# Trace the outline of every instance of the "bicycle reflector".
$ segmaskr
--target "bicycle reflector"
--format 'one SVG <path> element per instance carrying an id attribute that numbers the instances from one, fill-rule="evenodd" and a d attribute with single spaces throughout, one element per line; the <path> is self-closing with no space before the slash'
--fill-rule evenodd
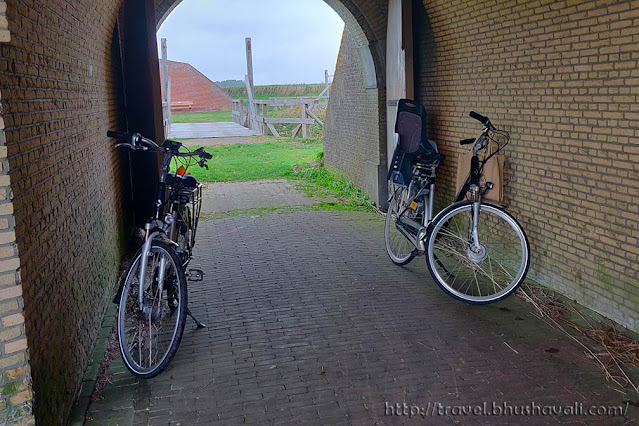
<path id="1" fill-rule="evenodd" d="M 180 176 L 183 176 L 186 172 L 186 168 L 184 166 L 180 166 L 177 170 L 176 174 Z"/>

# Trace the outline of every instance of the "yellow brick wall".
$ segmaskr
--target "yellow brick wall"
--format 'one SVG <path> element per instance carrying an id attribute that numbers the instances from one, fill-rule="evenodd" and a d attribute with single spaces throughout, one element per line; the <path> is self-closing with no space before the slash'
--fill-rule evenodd
<path id="1" fill-rule="evenodd" d="M 440 205 L 452 198 L 457 155 L 462 151 L 457 140 L 477 135 L 478 123 L 468 117 L 468 111 L 474 110 L 490 117 L 495 125 L 511 132 L 511 144 L 507 149 L 505 202 L 524 227 L 530 239 L 532 253 L 531 276 L 630 328 L 639 331 L 639 150 L 639 1 L 505 1 L 429 0 L 415 3 L 416 91 L 429 113 L 430 134 L 447 158 L 440 172 Z"/>
<path id="2" fill-rule="evenodd" d="M 19 299 L 0 303 L 1 329 L 3 345 L 0 361 L 4 382 L 28 380 L 28 367 L 22 371 L 11 366 L 23 363 L 28 348 L 33 384 L 35 418 L 39 424 L 64 424 L 74 399 L 104 311 L 116 283 L 122 242 L 122 159 L 106 135 L 106 131 L 121 124 L 122 113 L 117 99 L 121 91 L 120 80 L 115 69 L 111 42 L 121 0 L 52 2 L 36 0 L 6 0 L 6 15 L 10 32 L 10 42 L 0 44 L 0 87 L 5 137 L 0 152 L 6 156 L 0 176 L 0 228 L 14 227 L 20 263 L 5 250 L 5 242 L 11 246 L 13 234 L 6 234 L 0 229 L 0 294 L 18 298 L 21 290 L 10 282 L 18 265 L 24 308 Z M 29 402 L 31 395 L 23 391 L 9 397 L 8 408 Z M 12 204 L 5 189 L 11 177 Z M 0 12 L 0 39 L 4 15 Z"/>
<path id="3" fill-rule="evenodd" d="M 11 198 L 11 183 L 9 173 L 5 132 L 5 122 L 1 115 L 4 111 L 3 95 L 7 94 L 0 92 L 0 424 L 34 424 L 32 412 L 32 392 L 30 368 L 28 363 L 27 340 L 25 331 L 23 311 L 22 285 L 19 271 L 20 265 L 16 243 L 13 209 Z M 0 43 L 7 43 L 12 39 L 6 14 L 7 4 L 0 0 Z"/>
<path id="4" fill-rule="evenodd" d="M 363 191 L 373 202 L 380 203 L 379 189 L 380 181 L 385 182 L 385 175 L 380 179 L 380 125 L 378 104 L 379 90 L 366 88 L 363 73 L 363 67 L 355 39 L 349 31 L 345 30 L 343 36 L 334 77 L 332 84 L 324 128 L 324 158 L 327 168 L 336 174 L 341 174 Z M 386 168 L 384 163 L 381 167 Z"/>

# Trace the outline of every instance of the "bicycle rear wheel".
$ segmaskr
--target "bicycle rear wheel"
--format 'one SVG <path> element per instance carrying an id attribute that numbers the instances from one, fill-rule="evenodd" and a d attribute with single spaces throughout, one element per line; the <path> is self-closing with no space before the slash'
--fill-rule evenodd
<path id="1" fill-rule="evenodd" d="M 178 246 L 177 251 L 182 265 L 185 269 L 191 259 L 191 255 L 194 242 L 193 220 L 189 206 L 184 206 L 179 216 L 178 223 L 178 229 L 177 242 Z"/>
<path id="2" fill-rule="evenodd" d="M 187 300 L 187 291 L 185 275 L 177 255 L 172 247 L 161 241 L 152 241 L 143 288 L 143 304 L 141 310 L 138 303 L 140 266 L 142 255 L 140 251 L 127 270 L 118 311 L 118 335 L 121 353 L 126 367 L 135 375 L 142 378 L 151 378 L 163 371 L 175 354 L 182 338 L 185 323 Z M 159 290 L 163 271 L 163 290 Z"/>
<path id="3" fill-rule="evenodd" d="M 426 245 L 426 259 L 429 271 L 437 284 L 448 294 L 454 298 L 470 304 L 487 304 L 496 302 L 512 294 L 525 278 L 529 267 L 530 257 L 530 250 L 526 235 L 517 221 L 508 213 L 500 207 L 489 204 L 480 204 L 478 227 L 479 250 L 471 244 L 472 218 L 472 202 L 463 202 L 452 205 L 444 210 L 434 219 Z"/>
<path id="4" fill-rule="evenodd" d="M 413 260 L 415 247 L 397 228 L 396 222 L 404 209 L 405 204 L 409 197 L 408 187 L 401 187 L 396 189 L 392 198 L 386 215 L 385 226 L 385 244 L 386 250 L 391 260 L 398 265 L 404 265 Z"/>

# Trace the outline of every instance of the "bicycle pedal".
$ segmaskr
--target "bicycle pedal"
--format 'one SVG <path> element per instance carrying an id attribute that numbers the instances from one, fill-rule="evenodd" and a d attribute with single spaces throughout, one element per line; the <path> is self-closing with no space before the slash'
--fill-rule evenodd
<path id="1" fill-rule="evenodd" d="M 202 270 L 198 269 L 188 269 L 190 270 L 186 271 L 186 276 L 187 280 L 196 282 L 199 281 L 203 281 L 203 278 L 204 274 Z"/>

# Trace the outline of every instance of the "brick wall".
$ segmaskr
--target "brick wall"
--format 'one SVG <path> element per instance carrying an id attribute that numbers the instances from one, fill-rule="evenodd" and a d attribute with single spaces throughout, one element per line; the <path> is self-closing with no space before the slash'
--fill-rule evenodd
<path id="1" fill-rule="evenodd" d="M 171 83 L 170 92 L 170 96 L 171 104 L 179 102 L 191 102 L 193 106 L 189 109 L 177 109 L 173 112 L 183 112 L 188 111 L 192 112 L 215 111 L 226 109 L 230 111 L 232 101 L 231 97 L 203 74 L 191 65 L 187 63 L 172 61 L 167 61 L 168 74 Z"/>
<path id="2" fill-rule="evenodd" d="M 15 220 L 15 237 L 20 255 L 20 271 L 28 349 L 33 377 L 34 409 L 38 424 L 63 424 L 74 399 L 108 299 L 116 282 L 122 241 L 122 160 L 105 135 L 107 129 L 120 125 L 119 81 L 112 50 L 112 37 L 120 0 L 43 2 L 38 0 L 7 0 L 7 14 L 12 41 L 0 45 L 0 84 L 6 140 L 6 146 Z M 2 258 L 16 259 L 11 243 L 12 233 L 0 231 L 0 292 L 7 292 L 9 300 L 0 304 L 2 330 L 4 343 L 0 360 L 4 380 L 28 380 L 28 368 L 6 370 L 4 364 L 24 365 L 25 351 L 19 290 L 11 281 L 15 274 L 1 272 L 16 269 L 15 259 L 5 262 Z M 14 226 L 7 197 L 8 176 L 0 176 L 0 229 Z M 22 393 L 8 399 L 29 400 L 29 394 Z M 6 174 L 7 161 L 3 161 L 2 175 Z"/>
<path id="3" fill-rule="evenodd" d="M 16 245 L 15 228 L 15 219 L 13 213 L 13 204 L 11 200 L 11 186 L 7 156 L 4 119 L 0 116 L 0 423 L 25 424 L 33 424 L 31 375 L 28 362 L 27 343 L 24 323 L 22 289 L 19 271 L 20 264 Z M 0 1 L 0 43 L 6 43 L 12 40 L 6 15 L 7 5 L 4 1 Z M 0 92 L 0 114 L 5 111 L 3 100 L 7 93 Z"/>
<path id="4" fill-rule="evenodd" d="M 376 202 L 380 201 L 380 182 L 385 182 L 385 176 L 380 180 L 380 170 L 385 168 L 385 151 L 380 153 L 380 143 L 379 92 L 377 88 L 366 88 L 363 66 L 356 40 L 349 31 L 345 30 L 339 53 L 338 60 L 331 89 L 325 124 L 324 149 L 326 168 L 346 177 Z"/>
<path id="5" fill-rule="evenodd" d="M 528 234 L 532 251 L 531 277 L 639 332 L 639 295 L 637 291 L 639 271 L 639 142 L 639 3 L 631 1 L 503 1 L 469 2 L 460 0 L 415 1 L 416 31 L 415 48 L 417 97 L 425 104 L 429 115 L 430 135 L 448 158 L 440 171 L 440 205 L 452 199 L 456 159 L 461 150 L 457 140 L 478 134 L 478 123 L 468 117 L 468 111 L 474 110 L 490 117 L 495 125 L 511 132 L 511 144 L 507 149 L 505 200 Z"/>

